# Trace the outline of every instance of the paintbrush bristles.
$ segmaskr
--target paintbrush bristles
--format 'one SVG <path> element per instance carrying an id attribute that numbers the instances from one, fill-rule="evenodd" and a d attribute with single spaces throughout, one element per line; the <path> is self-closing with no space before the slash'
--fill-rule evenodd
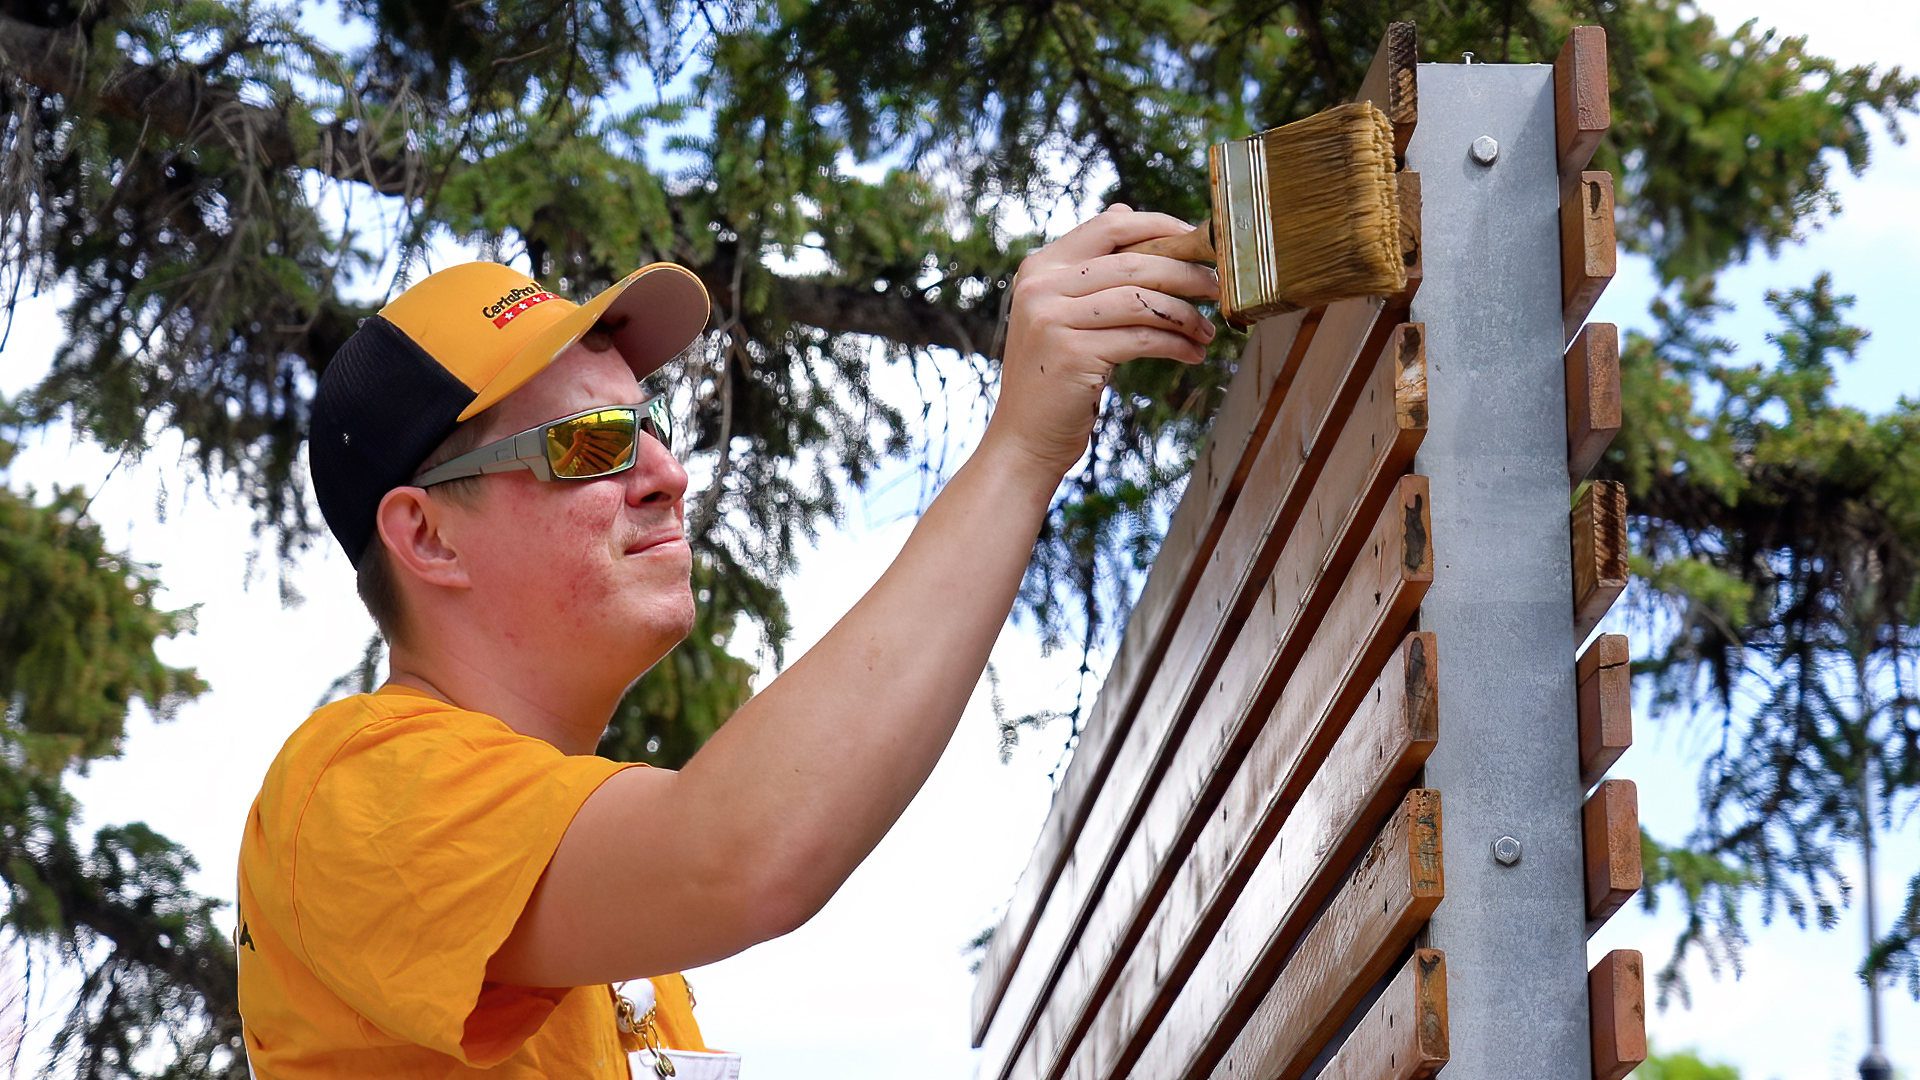
<path id="1" fill-rule="evenodd" d="M 1368 102 L 1340 106 L 1246 140 L 1214 148 L 1215 240 L 1222 274 L 1223 312 L 1231 322 L 1244 325 L 1273 314 L 1359 296 L 1389 294 L 1404 289 L 1406 272 L 1399 245 L 1391 127 L 1383 113 Z"/>

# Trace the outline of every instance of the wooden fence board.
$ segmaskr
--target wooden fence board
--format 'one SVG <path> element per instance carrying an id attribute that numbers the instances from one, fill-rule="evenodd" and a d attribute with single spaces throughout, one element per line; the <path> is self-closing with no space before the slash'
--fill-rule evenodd
<path id="1" fill-rule="evenodd" d="M 1321 696 L 1296 699 L 1294 711 L 1271 723 L 1255 697 L 1259 684 L 1215 692 L 1203 703 L 1125 856 L 1127 862 L 1109 881 L 1011 1076 L 1057 1075 L 1060 1055 L 1073 1049 L 1097 1005 L 1135 945 L 1197 832 L 1222 825 L 1209 811 L 1223 785 L 1241 783 L 1233 768 L 1234 749 L 1275 727 L 1293 732 L 1285 743 L 1286 769 L 1273 762 L 1262 782 L 1287 785 L 1287 799 L 1295 797 L 1307 778 L 1288 778 L 1311 744 L 1307 768 L 1325 752 L 1354 703 L 1348 695 L 1345 712 L 1334 711 L 1343 686 L 1324 677 L 1333 672 L 1364 687 L 1375 669 L 1362 666 L 1369 654 L 1377 666 L 1392 646 L 1391 639 L 1374 649 L 1375 620 L 1395 607 L 1364 591 L 1339 593 L 1341 575 L 1377 528 L 1370 528 L 1418 446 L 1425 422 L 1424 352 L 1418 324 L 1397 327 L 1378 361 L 1292 538 L 1279 570 L 1241 635 L 1272 665 L 1262 682 L 1285 678 L 1292 658 L 1314 676 L 1300 681 Z M 1234 840 L 1218 839 L 1214 859 L 1239 845 L 1256 818 L 1235 822 Z M 1256 790 L 1239 798 L 1251 807 L 1263 794 Z M 1339 594 L 1345 604 L 1319 618 Z M 1266 629 L 1276 623 L 1287 628 L 1277 636 Z M 1405 531 L 1403 510 L 1392 526 Z M 989 1055 L 987 1076 L 1000 1059 Z M 1267 698 L 1287 691 L 1270 687 Z"/>
<path id="2" fill-rule="evenodd" d="M 1247 1077 L 1294 1080 L 1313 1059 L 1375 981 L 1385 974 L 1444 896 L 1440 824 L 1440 793 L 1417 789 L 1409 793 L 1354 872 L 1285 961 L 1283 973 L 1258 984 L 1265 993 L 1242 1025 L 1237 1022 L 1246 1012 L 1221 998 L 1205 1042 L 1192 1053 L 1159 1057 L 1152 1046 L 1133 1075 L 1154 1080 L 1210 1076 L 1216 1080 L 1242 1080 Z M 1183 1047 L 1196 1041 L 1183 1032 L 1166 1046 Z M 1216 1055 L 1211 1047 L 1230 1038 L 1223 1054 Z M 1169 1024 L 1161 1033 L 1178 1031 Z"/>
<path id="3" fill-rule="evenodd" d="M 990 1026 L 983 1041 L 986 1077 L 1011 1067 L 1096 902 L 1106 892 L 1127 843 L 1177 752 L 1206 689 L 1216 679 L 1250 694 L 1257 691 L 1276 640 L 1256 632 L 1280 633 L 1286 621 L 1257 622 L 1262 585 L 1290 540 L 1364 382 L 1363 354 L 1383 304 L 1377 299 L 1330 306 L 1290 387 L 1182 618 L 1145 693 L 1059 878 L 1049 895 L 998 1008 L 1005 1021 Z"/>
<path id="4" fill-rule="evenodd" d="M 1326 722 L 1341 699 L 1352 700 L 1351 683 L 1335 687 L 1320 709 L 1291 712 L 1276 709 L 1176 878 L 1095 1019 L 1092 1030 L 1073 1063 L 1073 1077 L 1119 1076 L 1140 1054 L 1236 905 L 1247 906 L 1239 917 L 1272 921 L 1281 937 L 1295 936 L 1412 782 L 1438 737 L 1437 665 L 1432 634 L 1410 634 L 1371 687 L 1360 684 L 1362 704 L 1317 771 L 1301 767 L 1308 741 L 1340 725 Z M 1354 661 L 1341 667 L 1352 676 L 1365 643 L 1339 636 Z M 1230 972 L 1202 971 L 1200 979 L 1231 978 Z"/>
<path id="5" fill-rule="evenodd" d="M 1296 372 L 1316 333 L 1324 308 L 1269 318 L 1255 327 L 1151 569 L 1131 613 L 1110 673 L 1080 733 L 1078 746 L 1053 797 L 1052 808 L 983 960 L 972 1001 L 973 1043 L 979 1046 L 1035 929 L 1036 918 L 1056 883 L 1118 752 L 1137 703 L 1166 648 L 1166 631 L 1179 620 L 1271 423 L 1283 389 Z"/>
<path id="6" fill-rule="evenodd" d="M 1444 954 L 1437 950 L 1417 948 L 1319 1075 L 1319 1080 L 1423 1080 L 1438 1071 L 1449 1060 L 1449 1022 Z"/>
<path id="7" fill-rule="evenodd" d="M 1581 781 L 1584 788 L 1592 788 L 1632 743 L 1631 696 L 1631 674 L 1628 638 L 1624 635 L 1606 634 L 1596 639 L 1579 658 L 1576 665 L 1577 703 Z"/>
<path id="8" fill-rule="evenodd" d="M 1587 171 L 1568 184 L 1563 194 L 1560 215 L 1563 327 L 1565 339 L 1570 342 L 1615 273 L 1617 259 L 1614 217 L 1615 195 L 1612 175 L 1605 172 Z"/>
<path id="9" fill-rule="evenodd" d="M 1573 179 L 1586 167 L 1610 123 L 1606 37 L 1604 29 L 1598 26 L 1575 26 L 1554 62 L 1555 130 L 1559 172 L 1562 178 Z"/>
<path id="10" fill-rule="evenodd" d="M 1380 661 L 1397 644 L 1393 639 L 1417 606 L 1431 578 L 1425 478 L 1414 476 L 1401 478 L 1395 495 L 1382 512 L 1356 567 L 1345 579 L 1331 608 L 1342 616 L 1323 622 L 1317 635 L 1357 643 L 1372 643 L 1381 650 Z M 1224 929 L 1214 937 L 1159 1030 L 1191 1028 L 1216 1015 L 1206 1010 L 1213 1003 L 1203 998 L 1211 989 L 1189 994 L 1195 986 L 1215 987 L 1232 983 L 1232 965 L 1243 959 L 1240 949 L 1220 946 L 1229 931 Z M 1294 679 L 1310 686 L 1317 677 L 1332 677 L 1333 686 L 1349 688 L 1352 703 L 1365 692 L 1366 675 L 1354 680 L 1349 672 L 1303 672 Z M 1132 1033 L 1117 1029 L 1107 1044 L 1116 1058 L 1131 1053 Z M 1268 901 L 1250 901 L 1246 891 L 1234 908 L 1272 906 Z M 1269 921 L 1287 914 L 1283 906 L 1263 914 Z M 1275 890 L 1284 891 L 1285 875 L 1275 879 Z M 1239 936 L 1266 931 L 1243 926 Z M 1282 934 L 1298 930 L 1289 923 L 1278 928 Z M 1236 926 L 1229 914 L 1225 927 Z M 1272 860 L 1282 857 L 1267 849 Z M 1281 871 L 1265 871 L 1270 878 Z M 1097 1045 L 1090 1053 L 1104 1053 Z"/>
<path id="11" fill-rule="evenodd" d="M 1609 323 L 1593 323 L 1582 328 L 1564 355 L 1567 399 L 1568 464 L 1570 485 L 1576 486 L 1584 481 L 1622 426 L 1622 407 L 1617 326 Z"/>
<path id="12" fill-rule="evenodd" d="M 1628 542 L 1626 528 L 1626 495 L 1624 485 L 1616 481 L 1596 481 L 1589 485 L 1570 513 L 1574 627 L 1576 641 L 1584 640 L 1628 584 Z"/>
<path id="13" fill-rule="evenodd" d="M 1644 966 L 1642 955 L 1638 950 L 1623 949 L 1609 952 L 1589 973 L 1589 1007 L 1594 1080 L 1622 1080 L 1649 1056 L 1645 1024 Z"/>
<path id="14" fill-rule="evenodd" d="M 1635 784 L 1628 779 L 1604 779 L 1584 804 L 1582 812 L 1588 937 L 1630 899 L 1641 887 L 1643 870 Z"/>

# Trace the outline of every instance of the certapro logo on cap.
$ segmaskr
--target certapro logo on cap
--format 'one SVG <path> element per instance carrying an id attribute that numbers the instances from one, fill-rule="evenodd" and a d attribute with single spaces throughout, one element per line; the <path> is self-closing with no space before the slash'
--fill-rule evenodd
<path id="1" fill-rule="evenodd" d="M 551 300 L 560 299 L 557 295 L 534 286 L 523 286 L 510 291 L 495 302 L 482 309 L 482 315 L 491 320 L 496 328 L 505 328 L 519 315 L 539 304 Z"/>

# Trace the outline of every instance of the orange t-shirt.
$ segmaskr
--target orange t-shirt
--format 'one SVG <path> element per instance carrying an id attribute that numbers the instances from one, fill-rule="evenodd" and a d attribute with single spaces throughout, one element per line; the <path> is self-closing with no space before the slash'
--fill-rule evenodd
<path id="1" fill-rule="evenodd" d="M 627 765 L 589 756 L 570 756 L 489 716 L 461 709 L 402 687 L 323 706 L 291 736 L 271 767 L 248 817 L 239 863 L 239 1000 L 250 1067 L 261 1080 L 355 1077 L 564 1077 L 628 1078 L 629 1070 L 607 987 L 533 988 L 487 982 L 485 966 L 508 936 L 575 813 L 598 786 Z M 658 994 L 661 1027 L 678 1035 L 685 1048 L 702 1048 L 683 992 Z"/>

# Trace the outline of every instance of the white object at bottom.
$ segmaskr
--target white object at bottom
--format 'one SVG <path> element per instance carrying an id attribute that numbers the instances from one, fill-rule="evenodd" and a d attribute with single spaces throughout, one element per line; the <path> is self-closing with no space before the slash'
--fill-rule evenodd
<path id="1" fill-rule="evenodd" d="M 673 1080 L 739 1080 L 741 1057 L 738 1053 L 669 1049 L 662 1052 L 672 1061 L 674 1068 Z M 652 1054 L 645 1050 L 629 1052 L 630 1064 L 634 1080 L 653 1080 L 658 1076 Z"/>

